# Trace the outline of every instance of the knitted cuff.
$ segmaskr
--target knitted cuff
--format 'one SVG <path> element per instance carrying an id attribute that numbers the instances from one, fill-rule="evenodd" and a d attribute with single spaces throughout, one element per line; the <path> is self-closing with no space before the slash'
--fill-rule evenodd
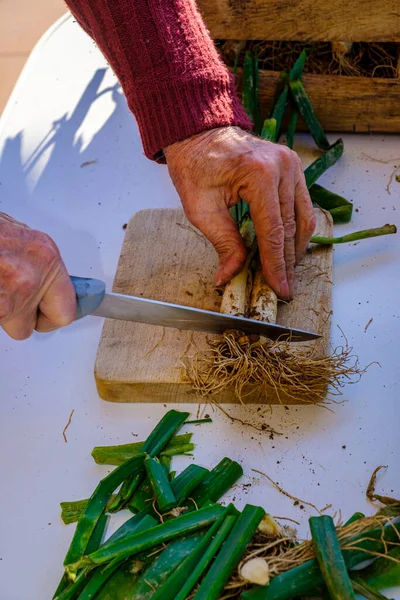
<path id="1" fill-rule="evenodd" d="M 237 126 L 247 130 L 251 130 L 251 123 L 244 110 L 236 94 L 233 77 L 227 72 L 217 74 L 203 72 L 177 81 L 162 81 L 154 85 L 145 85 L 125 91 L 129 106 L 137 121 L 142 139 L 145 155 L 150 159 L 164 162 L 163 149 L 172 144 L 207 130 L 224 126 Z"/>

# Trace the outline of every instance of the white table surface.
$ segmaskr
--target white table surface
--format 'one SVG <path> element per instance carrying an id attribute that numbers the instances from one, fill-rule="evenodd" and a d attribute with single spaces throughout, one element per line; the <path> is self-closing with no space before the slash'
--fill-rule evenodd
<path id="1" fill-rule="evenodd" d="M 0 210 L 52 235 L 60 248 L 70 273 L 101 278 L 111 287 L 124 234 L 122 227 L 134 212 L 145 207 L 175 207 L 180 204 L 165 168 L 144 159 L 137 129 L 111 71 L 92 42 L 68 16 L 60 20 L 37 45 L 0 120 Z M 358 384 L 344 388 L 343 403 L 328 410 L 313 406 L 265 409 L 228 407 L 231 413 L 259 425 L 265 421 L 284 434 L 271 440 L 268 435 L 231 421 L 216 411 L 213 424 L 195 428 L 197 463 L 212 467 L 225 455 L 241 461 L 245 471 L 244 482 L 253 484 L 245 492 L 240 486 L 232 493 L 239 508 L 247 502 L 263 505 L 272 514 L 294 518 L 300 522 L 299 532 L 305 536 L 312 509 L 301 510 L 250 470 L 260 468 L 294 495 L 322 507 L 332 503 L 329 515 L 341 511 L 345 519 L 358 509 L 372 515 L 376 509 L 365 500 L 365 490 L 374 467 L 383 464 L 390 466 L 377 485 L 384 493 L 400 497 L 399 438 L 400 411 L 399 392 L 400 280 L 399 276 L 400 237 L 392 236 L 334 248 L 333 344 L 341 343 L 340 325 L 363 365 L 377 360 Z M 96 391 L 92 369 L 103 321 L 90 317 L 63 330 L 46 336 L 36 335 L 26 342 L 14 342 L 0 331 L 0 600 L 50 600 L 61 573 L 61 564 L 74 530 L 60 521 L 59 501 L 87 497 L 108 468 L 96 466 L 89 455 L 94 445 L 129 442 L 144 437 L 167 409 L 161 404 L 113 404 L 102 401 Z M 352 224 L 335 228 L 341 232 L 399 222 L 399 183 L 394 181 L 389 195 L 385 188 L 394 164 L 400 164 L 400 137 L 345 135 L 345 156 L 323 179 L 328 186 L 352 200 L 357 208 Z M 74 413 L 66 444 L 61 433 L 73 408 Z M 366 158 L 364 153 L 382 160 L 399 159 L 386 165 Z M 194 405 L 179 405 L 181 409 L 196 410 Z M 390 597 L 400 598 L 400 590 L 393 590 Z M 95 160 L 95 164 L 80 168 L 83 162 Z M 364 327 L 372 317 L 373 321 L 365 333 Z M 178 468 L 190 459 L 179 459 Z"/>

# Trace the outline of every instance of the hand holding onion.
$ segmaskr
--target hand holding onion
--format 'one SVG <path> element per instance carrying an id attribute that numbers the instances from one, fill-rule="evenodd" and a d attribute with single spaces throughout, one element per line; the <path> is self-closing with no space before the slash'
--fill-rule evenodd
<path id="1" fill-rule="evenodd" d="M 247 252 L 244 241 L 228 210 L 242 199 L 248 203 L 257 236 L 263 270 L 266 280 L 281 298 L 291 298 L 293 293 L 294 267 L 304 254 L 315 227 L 315 219 L 312 204 L 306 185 L 300 160 L 296 153 L 285 147 L 262 140 L 235 127 L 223 127 L 205 132 L 167 147 L 165 153 L 171 177 L 179 194 L 188 220 L 204 234 L 214 246 L 219 256 L 219 264 L 214 281 L 217 286 L 224 284 L 240 271 L 246 260 Z"/>

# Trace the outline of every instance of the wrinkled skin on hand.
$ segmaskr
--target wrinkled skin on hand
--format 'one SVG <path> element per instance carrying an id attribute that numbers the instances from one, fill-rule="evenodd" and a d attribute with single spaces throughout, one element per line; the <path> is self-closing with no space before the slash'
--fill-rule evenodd
<path id="1" fill-rule="evenodd" d="M 57 247 L 50 237 L 43 233 L 32 229 L 0 212 L 0 325 L 8 335 L 17 340 L 25 339 L 31 335 L 34 329 L 41 332 L 47 332 L 67 325 L 74 320 L 76 312 L 76 302 L 74 289 L 61 258 Z"/>
<path id="2" fill-rule="evenodd" d="M 241 269 L 246 257 L 246 249 L 237 227 L 229 212 L 229 208 L 236 204 L 241 198 L 248 203 L 256 231 L 264 275 L 269 284 L 281 298 L 290 299 L 293 294 L 294 268 L 304 254 L 315 227 L 315 218 L 311 201 L 306 185 L 301 162 L 297 154 L 286 147 L 262 140 L 236 127 L 225 127 L 205 132 L 169 146 L 164 150 L 170 174 L 179 195 L 188 220 L 204 234 L 214 246 L 219 256 L 219 265 L 215 274 L 214 282 L 217 286 L 225 284 Z"/>

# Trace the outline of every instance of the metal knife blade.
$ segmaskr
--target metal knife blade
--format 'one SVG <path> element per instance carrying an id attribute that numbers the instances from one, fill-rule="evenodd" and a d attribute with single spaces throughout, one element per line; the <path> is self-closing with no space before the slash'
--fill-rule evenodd
<path id="1" fill-rule="evenodd" d="M 240 330 L 245 334 L 254 334 L 267 337 L 273 340 L 280 339 L 284 340 L 289 339 L 294 342 L 310 341 L 322 337 L 318 334 L 296 329 L 292 329 L 279 325 L 205 310 L 137 297 L 108 292 L 106 292 L 100 304 L 91 314 L 96 316 L 175 328 L 183 330 L 199 331 L 220 334 L 230 329 Z"/>

